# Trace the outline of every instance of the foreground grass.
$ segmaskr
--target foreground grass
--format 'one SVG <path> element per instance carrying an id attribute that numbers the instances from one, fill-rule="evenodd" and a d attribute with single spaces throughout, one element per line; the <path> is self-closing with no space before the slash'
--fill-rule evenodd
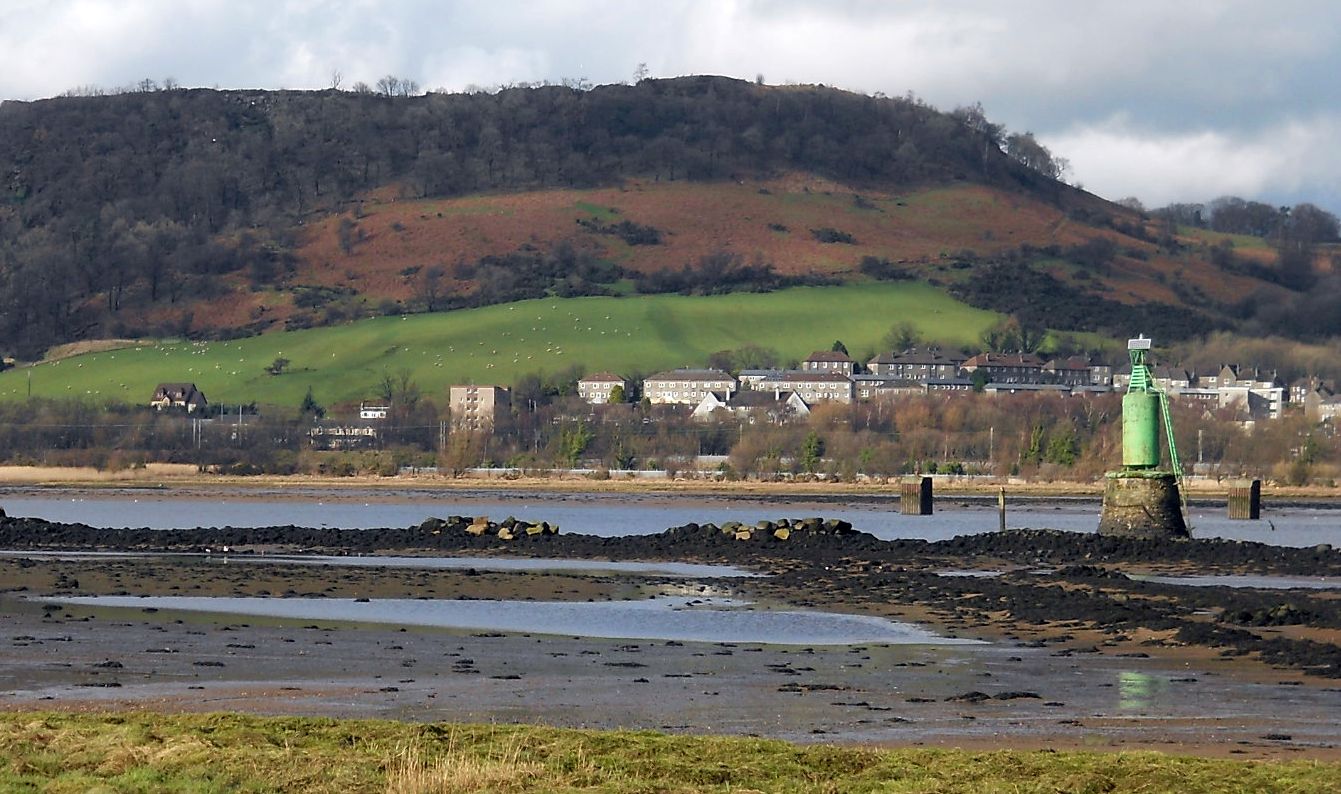
<path id="1" fill-rule="evenodd" d="M 878 348 L 881 339 L 895 323 L 910 322 L 928 339 L 970 344 L 1000 316 L 956 302 L 948 294 L 925 284 L 902 282 L 784 290 L 772 293 L 705 296 L 664 295 L 611 298 L 546 299 L 442 313 L 372 319 L 340 326 L 271 334 L 225 342 L 142 345 L 78 355 L 34 367 L 0 373 L 0 400 L 22 400 L 28 396 L 77 396 L 100 402 L 146 403 L 158 382 L 194 381 L 213 402 L 300 405 L 308 386 L 322 404 L 371 398 L 383 376 L 408 372 L 425 393 L 440 399 L 448 384 L 512 384 L 523 373 L 555 373 L 578 364 L 589 371 L 650 372 L 681 366 L 703 366 L 708 354 L 753 343 L 775 349 L 785 358 L 799 359 L 842 339 L 856 356 Z M 278 357 L 289 360 L 288 370 L 277 377 L 265 371 Z"/>
<path id="2" fill-rule="evenodd" d="M 92 714 L 14 712 L 0 714 L 0 790 L 57 792 L 120 791 L 260 792 L 264 791 L 361 792 L 519 791 L 692 792 L 698 791 L 837 792 L 1047 792 L 1178 791 L 1183 792 L 1336 791 L 1341 765 L 1310 762 L 1244 762 L 1168 756 L 1156 753 L 1109 754 L 1010 751 L 888 750 L 795 745 L 771 740 L 673 736 L 648 732 L 594 732 L 523 726 L 454 725 L 230 715 Z"/>

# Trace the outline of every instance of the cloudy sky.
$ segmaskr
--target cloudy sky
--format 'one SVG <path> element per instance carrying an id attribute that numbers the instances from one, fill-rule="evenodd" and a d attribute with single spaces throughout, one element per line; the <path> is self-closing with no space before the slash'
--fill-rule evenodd
<path id="1" fill-rule="evenodd" d="M 394 73 L 431 90 L 584 77 L 598 83 L 630 80 L 641 62 L 653 77 L 710 73 L 779 82 L 822 83 L 858 91 L 916 95 L 944 110 L 980 101 L 991 118 L 1014 131 L 1029 131 L 1072 164 L 1070 179 L 1110 199 L 1134 195 L 1150 206 L 1233 194 L 1283 204 L 1311 201 L 1341 213 L 1341 4 L 1326 0 L 1055 2 L 1043 0 L 958 0 L 954 2 L 870 0 L 271 0 L 0 0 L 0 51 L 8 54 L 0 74 L 0 99 L 36 99 L 88 84 L 108 88 L 170 77 L 186 87 L 327 88 L 338 71 L 345 86 Z"/>

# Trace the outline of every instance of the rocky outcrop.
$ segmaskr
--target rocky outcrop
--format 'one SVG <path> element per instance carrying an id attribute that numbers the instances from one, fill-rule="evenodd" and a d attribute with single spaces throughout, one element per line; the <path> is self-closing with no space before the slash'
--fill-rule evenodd
<path id="1" fill-rule="evenodd" d="M 455 534 L 459 535 L 463 533 L 475 537 L 492 537 L 505 541 L 511 541 L 520 537 L 552 536 L 559 534 L 559 526 L 546 521 L 532 522 L 519 519 L 510 516 L 501 522 L 492 523 L 486 515 L 472 518 L 453 515 L 445 519 L 439 518 L 429 518 L 420 525 L 419 530 L 430 535 Z"/>
<path id="2" fill-rule="evenodd" d="M 759 541 L 782 542 L 823 537 L 870 536 L 854 529 L 849 522 L 838 519 L 825 519 L 818 517 L 797 519 L 761 520 L 750 525 L 734 521 L 725 522 L 720 525 L 709 523 L 692 523 L 668 529 L 662 534 L 672 537 L 725 535 L 737 541 Z"/>

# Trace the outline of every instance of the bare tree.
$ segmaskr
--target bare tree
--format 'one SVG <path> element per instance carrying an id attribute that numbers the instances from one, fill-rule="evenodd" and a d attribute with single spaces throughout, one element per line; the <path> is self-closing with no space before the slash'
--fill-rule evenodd
<path id="1" fill-rule="evenodd" d="M 1052 179 L 1061 180 L 1070 168 L 1069 162 L 1063 158 L 1055 156 L 1044 146 L 1036 140 L 1032 132 L 1014 133 L 1006 137 L 1006 153 L 1018 162 Z"/>
<path id="2" fill-rule="evenodd" d="M 340 90 L 341 85 L 343 80 L 343 76 L 340 70 L 335 69 L 330 73 L 329 88 L 332 90 Z"/>
<path id="3" fill-rule="evenodd" d="M 417 81 L 401 78 L 391 74 L 377 80 L 376 88 L 378 92 L 386 96 L 405 97 L 417 94 L 420 90 Z"/>

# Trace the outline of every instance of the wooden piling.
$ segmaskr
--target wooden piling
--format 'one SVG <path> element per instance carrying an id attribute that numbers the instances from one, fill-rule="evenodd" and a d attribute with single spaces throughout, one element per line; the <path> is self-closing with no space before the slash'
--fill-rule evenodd
<path id="1" fill-rule="evenodd" d="M 1005 488 L 1000 486 L 998 496 L 999 520 L 999 530 L 1004 533 L 1007 527 L 1006 516 L 1006 503 Z"/>
<path id="2" fill-rule="evenodd" d="M 1257 479 L 1233 482 L 1228 491 L 1228 518 L 1238 520 L 1259 520 L 1261 511 L 1261 481 Z"/>
<path id="3" fill-rule="evenodd" d="M 901 512 L 905 515 L 933 515 L 933 490 L 931 477 L 921 477 L 904 480 L 901 485 Z"/>

